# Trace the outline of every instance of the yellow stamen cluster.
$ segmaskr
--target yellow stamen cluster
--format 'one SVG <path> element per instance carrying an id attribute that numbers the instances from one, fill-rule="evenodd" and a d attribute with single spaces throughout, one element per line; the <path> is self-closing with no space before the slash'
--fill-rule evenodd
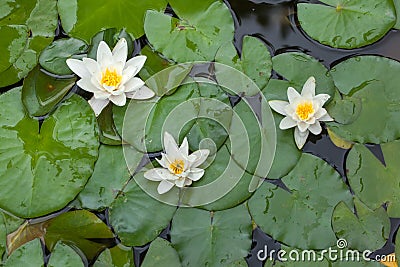
<path id="1" fill-rule="evenodd" d="M 102 75 L 101 83 L 106 85 L 109 86 L 113 86 L 117 87 L 120 83 L 122 79 L 122 76 L 117 73 L 115 69 L 111 71 L 107 68 L 105 72 Z"/>
<path id="2" fill-rule="evenodd" d="M 312 102 L 305 102 L 299 104 L 296 109 L 296 113 L 301 120 L 304 121 L 308 120 L 313 113 L 314 113 L 314 110 Z"/>
<path id="3" fill-rule="evenodd" d="M 175 160 L 171 163 L 169 167 L 175 175 L 177 175 L 181 174 L 184 170 L 184 162 L 183 160 L 179 160 L 177 159 Z"/>

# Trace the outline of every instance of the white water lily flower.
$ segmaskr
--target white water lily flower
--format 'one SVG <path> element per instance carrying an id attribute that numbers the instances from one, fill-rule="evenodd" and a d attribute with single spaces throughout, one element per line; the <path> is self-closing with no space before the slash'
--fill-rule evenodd
<path id="1" fill-rule="evenodd" d="M 198 167 L 206 160 L 210 152 L 208 149 L 200 149 L 189 155 L 189 148 L 186 136 L 181 146 L 179 147 L 172 136 L 166 132 L 164 134 L 164 143 L 165 153 L 162 153 L 162 157 L 161 160 L 156 159 L 163 168 L 156 168 L 148 170 L 144 173 L 144 177 L 152 181 L 160 181 L 157 190 L 159 194 L 163 194 L 169 191 L 174 186 L 181 188 L 192 184 L 192 181 L 198 181 L 204 174 L 204 170 Z"/>
<path id="2" fill-rule="evenodd" d="M 321 94 L 315 95 L 315 89 L 316 83 L 315 78 L 311 76 L 304 84 L 301 94 L 300 94 L 292 87 L 288 88 L 287 93 L 289 102 L 277 100 L 269 101 L 269 104 L 272 109 L 280 114 L 286 116 L 280 123 L 279 127 L 283 130 L 296 127 L 294 134 L 296 145 L 300 150 L 304 145 L 310 132 L 315 135 L 321 134 L 322 129 L 319 121 L 333 121 L 323 106 L 330 96 L 326 94 Z"/>
<path id="3" fill-rule="evenodd" d="M 147 99 L 154 96 L 154 92 L 145 86 L 143 81 L 139 77 L 134 77 L 140 70 L 143 66 L 146 60 L 146 56 L 137 56 L 127 61 L 128 47 L 125 39 L 121 38 L 112 51 L 104 41 L 101 41 L 97 50 L 97 61 L 90 58 L 83 58 L 82 60 L 72 59 L 67 59 L 66 62 L 70 69 L 81 78 L 76 84 L 81 88 L 95 95 L 88 101 L 97 117 L 110 101 L 116 105 L 123 106 L 126 104 L 126 98 L 141 99 Z"/>

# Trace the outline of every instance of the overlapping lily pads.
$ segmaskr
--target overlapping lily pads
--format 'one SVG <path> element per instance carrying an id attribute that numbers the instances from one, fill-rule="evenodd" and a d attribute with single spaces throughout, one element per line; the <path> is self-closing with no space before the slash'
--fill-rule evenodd
<path id="1" fill-rule="evenodd" d="M 120 244 L 112 248 L 104 250 L 99 256 L 93 266 L 94 267 L 127 267 L 134 266 L 134 260 L 132 248 L 128 248 Z"/>
<path id="2" fill-rule="evenodd" d="M 306 3 L 300 3 L 297 5 L 298 13 L 298 18 L 303 29 L 312 38 L 323 44 L 338 48 L 344 48 L 349 49 L 361 47 L 375 42 L 384 36 L 394 25 L 396 21 L 396 13 L 392 0 L 386 0 L 377 2 L 374 0 L 351 0 L 347 1 L 335 0 L 321 0 L 322 4 Z"/>
<path id="3" fill-rule="evenodd" d="M 34 217 L 44 215 L 62 208 L 69 202 L 82 190 L 93 170 L 93 165 L 97 158 L 98 146 L 97 127 L 94 114 L 88 104 L 80 97 L 75 95 L 66 101 L 48 118 L 44 121 L 39 130 L 39 122 L 30 118 L 25 111 L 21 101 L 21 89 L 16 88 L 0 96 L 0 134 L 2 141 L 0 147 L 1 154 L 0 161 L 0 207 L 20 217 Z"/>

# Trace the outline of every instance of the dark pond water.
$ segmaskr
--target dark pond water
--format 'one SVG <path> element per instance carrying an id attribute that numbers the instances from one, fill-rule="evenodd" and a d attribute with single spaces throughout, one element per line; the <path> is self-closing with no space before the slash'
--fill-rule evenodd
<path id="1" fill-rule="evenodd" d="M 320 44 L 307 37 L 301 29 L 296 18 L 296 1 L 262 0 L 229 0 L 225 3 L 230 7 L 235 21 L 235 45 L 240 53 L 242 38 L 246 35 L 256 36 L 264 41 L 269 48 L 271 56 L 290 51 L 302 51 L 316 58 L 328 68 L 329 68 L 351 56 L 369 54 L 385 56 L 400 61 L 400 31 L 391 30 L 384 38 L 372 45 L 363 48 L 350 50 L 334 49 Z M 330 164 L 342 175 L 343 179 L 347 182 L 345 162 L 348 151 L 337 147 L 331 142 L 325 131 L 318 137 L 311 136 L 302 151 L 319 156 Z M 277 250 L 281 245 L 257 228 L 253 232 L 253 243 L 251 252 L 246 259 L 250 267 L 264 266 L 256 257 L 256 253 L 266 245 L 271 249 Z M 400 224 L 400 220 L 391 218 L 391 232 L 388 243 L 378 252 L 389 253 L 394 251 L 393 238 Z M 135 265 L 139 267 L 150 245 L 134 248 Z M 384 163 L 383 156 L 379 146 L 373 145 L 368 145 L 369 149 Z M 146 37 L 136 40 L 134 54 L 138 54 L 140 50 L 146 43 Z M 108 210 L 100 213 L 96 213 L 99 218 L 109 225 L 108 218 Z M 170 240 L 169 232 L 170 226 L 161 233 L 161 237 Z M 4 92 L 16 86 L 22 85 L 22 81 L 12 86 L 0 88 L 0 92 Z M 58 39 L 65 36 L 60 27 L 56 33 Z M 91 96 L 78 89 L 77 93 L 87 98 Z M 108 245 L 114 245 L 119 240 L 115 240 Z M 49 256 L 49 252 L 45 250 L 47 260 Z M 319 2 L 311 0 L 302 2 Z M 66 208 L 61 213 L 70 209 Z M 91 262 L 84 265 L 90 266 Z"/>

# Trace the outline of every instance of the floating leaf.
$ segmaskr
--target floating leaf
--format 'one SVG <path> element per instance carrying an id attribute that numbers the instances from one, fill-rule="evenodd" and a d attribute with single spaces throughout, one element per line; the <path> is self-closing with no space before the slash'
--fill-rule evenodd
<path id="1" fill-rule="evenodd" d="M 147 45 L 142 48 L 142 49 L 140 53 L 145 56 L 147 57 L 146 63 L 145 64 L 141 70 L 140 69 L 139 75 L 144 81 L 148 79 L 154 75 L 174 65 L 174 63 L 162 57 L 158 53 L 154 51 Z"/>
<path id="2" fill-rule="evenodd" d="M 16 88 L 0 96 L 0 135 L 3 140 L 0 144 L 0 207 L 20 217 L 28 218 L 44 215 L 62 208 L 70 202 L 82 190 L 93 170 L 94 163 L 97 158 L 99 144 L 97 134 L 97 123 L 92 110 L 85 100 L 75 94 L 62 104 L 51 116 L 44 120 L 39 130 L 39 122 L 29 117 L 24 110 L 21 100 L 21 90 Z"/>
<path id="3" fill-rule="evenodd" d="M 110 206 L 111 204 L 130 179 L 129 169 L 126 162 L 130 162 L 130 169 L 134 171 L 143 157 L 143 154 L 130 147 L 110 146 L 101 145 L 99 151 L 99 157 L 97 161 L 92 175 L 82 192 L 78 195 L 78 199 L 82 207 L 90 209 L 103 209 Z M 129 158 L 125 158 L 124 153 L 129 153 Z"/>
<path id="4" fill-rule="evenodd" d="M 111 206 L 109 211 L 110 221 L 111 225 L 123 244 L 129 246 L 141 246 L 155 239 L 169 223 L 176 209 L 176 207 L 165 204 L 154 199 L 139 187 L 134 180 L 131 180 Z M 143 172 L 139 172 L 136 176 L 143 176 Z"/>
<path id="5" fill-rule="evenodd" d="M 83 41 L 79 39 L 71 38 L 66 39 L 60 39 L 55 41 L 43 50 L 39 58 L 39 62 L 42 67 L 48 71 L 58 75 L 62 75 L 73 74 L 73 73 L 69 68 L 66 63 L 66 59 L 70 58 L 74 58 L 74 55 L 85 53 L 88 49 L 88 45 Z"/>
<path id="6" fill-rule="evenodd" d="M 351 188 L 360 200 L 370 208 L 375 210 L 385 203 L 386 203 L 389 217 L 400 217 L 400 191 L 399 184 L 400 178 L 398 164 L 398 153 L 400 150 L 400 141 L 393 141 L 393 142 L 382 144 L 381 147 L 384 157 L 385 165 L 370 152 L 365 146 L 358 144 L 354 145 L 348 156 L 346 161 L 347 175 Z"/>
<path id="7" fill-rule="evenodd" d="M 34 68 L 24 80 L 24 83 L 22 89 L 22 100 L 25 107 L 31 116 L 42 116 L 52 111 L 55 106 L 60 102 L 75 84 L 76 78 L 67 78 L 63 79 L 50 76 L 43 71 L 38 67 Z"/>
<path id="8" fill-rule="evenodd" d="M 212 61 L 218 49 L 225 43 L 233 40 L 234 30 L 233 20 L 230 12 L 227 6 L 221 0 L 209 0 L 192 2 L 189 6 L 185 0 L 170 0 L 169 3 L 179 19 L 160 12 L 149 10 L 146 15 L 144 27 L 146 35 L 151 45 L 159 52 L 168 58 L 181 63 L 193 61 Z"/>
<path id="9" fill-rule="evenodd" d="M 332 132 L 344 139 L 350 141 L 362 143 L 380 143 L 393 141 L 400 138 L 400 88 L 398 85 L 400 82 L 400 77 L 398 74 L 400 70 L 400 63 L 392 59 L 376 56 L 357 56 L 346 60 L 335 66 L 331 71 L 332 76 L 336 86 L 344 96 L 344 101 L 348 101 L 348 108 L 344 109 L 339 100 L 333 107 L 329 107 L 328 111 L 338 123 L 332 122 L 327 124 Z M 335 114 L 330 111 L 339 103 L 339 121 Z M 356 117 L 346 122 L 341 119 L 346 116 L 353 117 L 354 112 Z"/>
<path id="10" fill-rule="evenodd" d="M 354 202 L 356 214 L 343 202 L 340 202 L 335 208 L 332 217 L 332 226 L 335 233 L 338 238 L 344 238 L 347 242 L 347 247 L 361 251 L 368 250 L 376 250 L 382 247 L 386 243 L 390 229 L 390 221 L 388 216 L 383 207 L 380 207 L 375 210 L 371 210 L 355 197 Z"/>
<path id="11" fill-rule="evenodd" d="M 109 28 L 114 28 L 121 29 L 126 28 L 126 32 L 132 34 L 136 39 L 144 34 L 143 25 L 146 10 L 154 10 L 163 11 L 167 4 L 165 0 L 152 0 L 133 2 L 126 1 L 118 2 L 112 2 L 105 0 L 96 1 L 90 0 L 60 0 L 58 3 L 58 9 L 63 28 L 70 36 L 82 39 L 89 43 L 91 37 L 101 30 Z"/>
<path id="12" fill-rule="evenodd" d="M 348 1 L 334 0 L 321 0 L 322 4 L 301 3 L 297 4 L 298 18 L 301 26 L 308 35 L 312 38 L 323 44 L 338 48 L 353 49 L 371 44 L 382 38 L 394 25 L 396 21 L 396 14 L 392 0 L 385 0 L 378 2 L 374 0 L 352 0 Z"/>
<path id="13" fill-rule="evenodd" d="M 4 71 L 10 67 L 18 58 L 23 52 L 28 38 L 28 33 L 29 29 L 23 25 L 6 25 L 4 26 L 0 26 L 0 36 L 2 36 L 0 43 L 0 53 L 2 56 L 0 59 L 0 73 Z"/>
<path id="14" fill-rule="evenodd" d="M 261 91 L 267 84 L 271 74 L 272 64 L 271 57 L 268 49 L 264 43 L 258 38 L 250 36 L 245 36 L 243 39 L 242 55 L 240 60 L 233 43 L 230 42 L 221 47 L 216 55 L 215 61 L 235 68 L 242 72 L 250 78 L 256 83 Z M 217 81 L 220 77 L 221 73 L 219 73 L 218 65 L 216 65 L 216 73 Z M 228 79 L 241 78 L 239 77 L 233 77 L 229 75 L 231 77 L 224 77 L 224 79 Z"/>
<path id="15" fill-rule="evenodd" d="M 69 246 L 61 242 L 58 242 L 54 248 L 52 252 L 47 266 L 50 267 L 61 267 L 59 266 L 68 267 L 79 267 L 84 266 L 82 259 L 79 254 L 77 254 L 75 250 Z"/>
<path id="16" fill-rule="evenodd" d="M 36 66 L 40 52 L 51 42 L 54 36 L 58 21 L 56 5 L 57 5 L 57 0 L 39 0 L 33 1 L 15 0 L 13 4 L 8 6 L 7 12 L 3 14 L 0 19 L 0 27 L 8 25 L 17 28 L 19 32 L 26 31 L 24 35 L 27 40 L 23 40 L 21 36 L 17 38 L 12 42 L 12 49 L 10 49 L 10 63 L 13 63 L 7 69 L 0 73 L 0 87 L 6 86 L 15 83 L 26 76 L 30 70 Z M 23 51 L 20 50 L 23 46 Z"/>
<path id="17" fill-rule="evenodd" d="M 398 29 L 400 29 L 400 16 L 398 15 L 400 12 L 400 1 L 396 0 L 393 0 L 394 5 L 397 17 L 397 19 L 395 25 L 394 24 L 393 28 Z"/>
<path id="18" fill-rule="evenodd" d="M 99 127 L 100 142 L 103 144 L 108 145 L 114 145 L 118 146 L 122 144 L 122 140 L 119 134 L 114 122 L 113 112 L 113 104 L 109 103 L 102 111 L 97 118 L 98 123 Z"/>
<path id="19" fill-rule="evenodd" d="M 156 238 L 150 245 L 149 249 L 147 253 L 141 266 L 146 267 L 160 266 L 160 265 L 168 267 L 177 267 L 182 266 L 180 262 L 179 256 L 176 251 L 168 241 L 164 239 L 160 238 Z"/>
<path id="20" fill-rule="evenodd" d="M 348 203 L 352 196 L 338 173 L 324 161 L 316 157 L 309 154 L 303 154 L 295 168 L 286 176 L 282 178 L 283 183 L 288 187 L 288 191 L 266 182 L 260 187 L 249 201 L 249 209 L 253 219 L 258 226 L 275 239 L 288 245 L 302 249 L 324 249 L 335 243 L 336 239 L 331 227 L 331 218 L 334 208 L 338 202 L 343 201 Z"/>
<path id="21" fill-rule="evenodd" d="M 17 229 L 23 222 L 23 220 L 3 212 L 0 212 L 0 257 L 3 257 L 2 256 L 6 250 L 7 246 L 7 235 L 11 233 Z"/>
<path id="22" fill-rule="evenodd" d="M 328 128 L 327 131 L 330 139 L 334 145 L 340 148 L 345 149 L 350 149 L 353 145 L 353 143 L 340 138 L 339 136 L 338 136 Z"/>
<path id="23" fill-rule="evenodd" d="M 7 235 L 7 248 L 8 254 L 10 254 L 17 249 L 26 243 L 31 241 L 37 238 L 43 238 L 46 230 L 45 229 L 46 225 L 44 221 L 44 223 L 30 224 L 27 220 L 25 223 L 21 225 L 18 229 L 11 233 Z"/>
<path id="24" fill-rule="evenodd" d="M 132 249 L 120 244 L 112 248 L 104 250 L 99 256 L 93 266 L 94 267 L 133 267 L 134 265 L 134 259 Z"/>
<path id="25" fill-rule="evenodd" d="M 16 250 L 13 254 L 11 254 L 4 264 L 4 267 L 11 267 L 32 266 L 43 267 L 44 263 L 43 252 L 40 240 L 38 239 L 34 239 Z"/>
<path id="26" fill-rule="evenodd" d="M 246 208 L 243 204 L 232 209 L 215 212 L 210 212 L 193 208 L 182 208 L 178 209 L 172 221 L 171 234 L 171 241 L 180 256 L 183 266 L 228 266 L 241 258 L 246 257 L 251 246 L 251 233 L 252 229 L 251 220 Z"/>
<path id="27" fill-rule="evenodd" d="M 77 247 L 84 253 L 89 260 L 91 260 L 101 252 L 102 250 L 115 244 L 114 235 L 104 222 L 99 219 L 96 215 L 85 210 L 78 210 L 64 213 L 48 221 L 48 226 L 46 230 L 45 241 L 47 248 L 52 252 L 59 240 Z"/>

